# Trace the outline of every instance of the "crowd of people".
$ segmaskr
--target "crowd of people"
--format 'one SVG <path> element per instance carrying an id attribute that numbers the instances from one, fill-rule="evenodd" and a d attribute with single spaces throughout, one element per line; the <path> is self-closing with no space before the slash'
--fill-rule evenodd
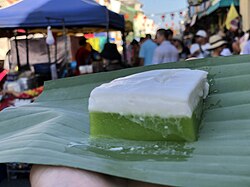
<path id="1" fill-rule="evenodd" d="M 224 32 L 220 31 L 216 33 L 212 34 L 208 34 L 205 30 L 199 30 L 193 34 L 189 32 L 183 33 L 183 36 L 179 35 L 173 35 L 173 31 L 169 29 L 158 29 L 154 40 L 150 34 L 146 34 L 146 37 L 140 39 L 140 43 L 134 40 L 127 46 L 127 56 L 128 64 L 134 67 L 138 66 L 158 64 L 172 62 L 176 62 L 182 60 L 205 58 L 210 57 L 225 56 L 245 54 L 250 54 L 250 42 L 249 31 L 244 33 L 238 29 L 232 30 L 228 30 Z"/>
<path id="2" fill-rule="evenodd" d="M 245 54 L 250 54 L 250 31 L 244 32 L 239 28 L 239 22 L 236 21 L 231 23 L 231 29 L 220 30 L 214 33 L 209 33 L 202 29 L 191 32 L 190 26 L 187 26 L 185 31 L 180 35 L 175 35 L 171 29 L 158 29 L 153 39 L 150 34 L 146 34 L 145 38 L 141 37 L 139 41 L 133 38 L 132 42 L 128 42 L 126 46 L 126 56 L 124 57 L 118 52 L 116 44 L 106 43 L 103 50 L 100 54 L 92 48 L 85 38 L 80 39 L 80 47 L 76 55 L 77 67 L 77 72 L 75 75 L 83 74 L 79 72 L 80 66 L 93 65 L 93 72 L 108 71 L 120 69 L 127 67 L 131 67 L 144 66 L 164 63 L 181 61 L 211 57 L 225 56 Z M 94 56 L 98 56 L 100 58 L 94 58 Z"/>

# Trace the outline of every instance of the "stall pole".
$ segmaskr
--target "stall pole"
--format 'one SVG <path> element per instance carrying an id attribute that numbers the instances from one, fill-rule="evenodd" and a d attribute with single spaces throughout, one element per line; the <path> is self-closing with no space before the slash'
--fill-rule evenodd
<path id="1" fill-rule="evenodd" d="M 47 47 L 48 55 L 48 61 L 51 66 L 51 60 L 50 47 L 47 43 L 47 42 L 45 42 Z M 49 27 L 50 25 L 50 18 L 47 18 L 48 22 Z M 46 39 L 44 40 L 46 41 Z M 47 32 L 47 34 L 48 34 L 48 33 Z"/>
<path id="2" fill-rule="evenodd" d="M 46 44 L 48 53 L 48 60 L 49 64 L 51 64 L 51 60 L 50 47 L 48 44 Z"/>
<path id="3" fill-rule="evenodd" d="M 107 43 L 111 42 L 110 41 L 109 34 L 109 11 L 106 7 L 106 23 L 107 21 L 106 25 L 107 39 Z"/>
<path id="4" fill-rule="evenodd" d="M 28 31 L 26 28 L 26 54 L 27 64 L 26 64 L 28 68 L 29 69 L 30 69 L 29 56 L 29 46 L 28 35 Z"/>
<path id="5" fill-rule="evenodd" d="M 21 66 L 19 53 L 18 44 L 17 37 L 17 33 L 15 30 L 14 34 L 15 38 L 15 46 L 16 50 L 17 60 L 18 70 L 21 70 Z"/>
<path id="6" fill-rule="evenodd" d="M 64 66 L 68 61 L 68 46 L 67 37 L 67 33 L 65 24 L 65 20 L 63 19 L 62 18 L 63 30 L 63 34 L 65 46 L 65 53 Z"/>
<path id="7" fill-rule="evenodd" d="M 58 44 L 57 46 L 57 41 L 55 41 L 55 64 L 57 64 L 57 55 L 58 51 L 57 53 L 58 48 L 57 50 Z"/>
<path id="8" fill-rule="evenodd" d="M 127 65 L 127 53 L 126 42 L 126 38 L 125 31 L 122 31 L 122 35 L 123 45 L 122 43 L 123 49 L 123 55 L 124 65 Z"/>
<path id="9" fill-rule="evenodd" d="M 68 50 L 67 33 L 65 23 L 65 22 L 64 18 L 58 18 L 50 17 L 46 17 L 47 21 L 48 19 L 48 23 L 50 26 L 50 22 L 51 18 L 53 20 L 60 20 L 62 22 L 63 30 L 63 35 L 65 46 L 65 53 L 64 60 L 60 66 L 60 73 L 62 70 L 68 62 Z M 51 65 L 51 69 L 55 69 L 57 70 L 56 64 L 57 62 L 57 45 L 55 42 L 55 64 L 53 64 Z M 56 80 L 57 76 L 57 71 L 55 75 L 55 72 L 54 75 L 51 77 L 55 77 Z"/>
<path id="10" fill-rule="evenodd" d="M 63 35 L 65 46 L 65 51 L 64 55 L 65 53 L 64 59 L 64 63 L 63 65 L 68 62 L 68 45 L 67 36 L 67 32 L 65 24 L 65 22 L 64 18 L 47 17 L 46 17 L 47 21 L 48 19 L 48 23 L 50 26 L 50 22 L 51 18 L 53 20 L 60 20 L 62 23 L 63 31 Z M 56 53 L 57 55 L 57 52 Z"/>

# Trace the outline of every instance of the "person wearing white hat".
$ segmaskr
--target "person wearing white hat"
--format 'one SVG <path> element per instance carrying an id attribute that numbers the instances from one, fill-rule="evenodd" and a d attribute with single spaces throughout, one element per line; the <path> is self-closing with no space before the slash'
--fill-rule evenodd
<path id="1" fill-rule="evenodd" d="M 221 52 L 222 52 L 225 47 L 227 43 L 225 40 L 223 40 L 221 36 L 216 34 L 217 35 L 214 35 L 209 38 L 209 42 L 210 46 L 209 50 L 211 50 L 211 57 L 215 57 L 222 56 Z"/>
<path id="2" fill-rule="evenodd" d="M 200 30 L 196 33 L 195 37 L 196 43 L 192 44 L 190 48 L 190 50 L 191 56 L 189 57 L 204 58 L 209 56 L 209 54 L 208 48 L 210 47 L 209 43 L 207 43 L 207 35 L 206 31 L 202 30 Z"/>
<path id="3" fill-rule="evenodd" d="M 199 36 L 203 38 L 207 38 L 207 34 L 206 31 L 202 30 L 199 30 L 196 34 L 196 36 Z"/>

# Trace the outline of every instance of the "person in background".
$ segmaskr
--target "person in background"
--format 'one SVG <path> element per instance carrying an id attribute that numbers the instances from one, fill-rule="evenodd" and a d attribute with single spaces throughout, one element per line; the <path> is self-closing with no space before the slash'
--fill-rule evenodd
<path id="1" fill-rule="evenodd" d="M 109 71 L 121 69 L 123 68 L 122 63 L 121 54 L 118 52 L 117 45 L 113 43 L 106 43 L 104 46 L 104 48 L 100 54 L 101 58 L 102 56 L 103 64 L 102 62 L 104 71 Z"/>
<path id="2" fill-rule="evenodd" d="M 167 40 L 171 42 L 172 42 L 173 38 L 173 31 L 171 29 L 167 29 L 166 31 L 167 37 L 168 35 Z"/>
<path id="3" fill-rule="evenodd" d="M 227 43 L 225 40 L 223 40 L 221 36 L 216 34 L 216 35 L 211 36 L 209 39 L 210 46 L 209 50 L 211 50 L 211 57 L 216 57 L 221 56 L 221 53 L 225 47 Z"/>
<path id="4" fill-rule="evenodd" d="M 171 62 L 175 62 L 179 60 L 179 54 L 176 48 L 172 45 L 168 39 L 170 38 L 169 33 L 164 29 L 158 29 L 156 35 L 156 41 L 159 46 L 155 49 L 153 57 L 153 64 L 158 64 Z"/>
<path id="5" fill-rule="evenodd" d="M 148 38 L 144 37 L 140 37 L 139 45 L 141 46 L 146 40 Z"/>
<path id="6" fill-rule="evenodd" d="M 184 46 L 188 47 L 189 49 L 192 44 L 193 35 L 191 31 L 191 27 L 189 23 L 188 22 L 185 26 L 185 29 L 183 33 L 183 40 Z"/>
<path id="7" fill-rule="evenodd" d="M 131 68 L 132 64 L 132 47 L 130 43 L 132 43 L 128 40 L 126 40 L 126 53 L 127 63 Z"/>
<path id="8" fill-rule="evenodd" d="M 242 30 L 242 35 L 239 40 L 240 46 L 240 52 L 241 50 L 240 54 L 243 54 L 243 51 L 246 44 L 249 38 L 249 34 L 247 30 L 247 32 L 243 32 Z"/>
<path id="9" fill-rule="evenodd" d="M 241 50 L 240 45 L 240 41 L 241 35 L 242 37 L 241 30 L 239 28 L 239 20 L 237 19 L 235 19 L 230 22 L 230 29 L 225 31 L 226 37 L 226 41 L 228 41 L 228 44 L 229 48 L 233 55 L 237 55 L 240 54 Z"/>
<path id="10" fill-rule="evenodd" d="M 250 31 L 249 29 L 246 33 L 248 34 L 248 39 L 242 51 L 242 54 L 250 54 Z"/>
<path id="11" fill-rule="evenodd" d="M 190 50 L 191 56 L 189 57 L 204 58 L 209 56 L 209 52 L 208 48 L 210 47 L 209 43 L 207 43 L 207 34 L 204 30 L 200 30 L 196 33 L 195 38 L 195 43 L 191 45 Z"/>
<path id="12" fill-rule="evenodd" d="M 92 46 L 88 43 L 87 42 L 85 37 L 82 37 L 79 42 L 80 47 L 77 51 L 75 56 L 77 64 L 77 70 L 76 74 L 78 75 L 80 74 L 79 67 L 84 65 L 88 65 L 92 64 L 92 57 L 91 59 L 92 51 Z"/>
<path id="13" fill-rule="evenodd" d="M 132 52 L 131 63 L 133 67 L 136 67 L 140 65 L 139 53 L 140 47 L 139 42 L 137 40 L 133 39 L 133 41 L 131 43 L 132 48 Z"/>
<path id="14" fill-rule="evenodd" d="M 229 44 L 225 44 L 225 46 L 222 51 L 220 55 L 223 56 L 231 56 L 232 54 L 230 50 L 227 46 Z"/>
<path id="15" fill-rule="evenodd" d="M 184 46 L 183 42 L 182 41 L 182 37 L 180 35 L 176 35 L 175 37 L 174 35 L 172 42 L 173 44 L 177 49 L 179 53 L 179 60 L 183 60 L 187 59 L 190 54 L 190 52 L 188 48 L 189 47 Z"/>
<path id="16" fill-rule="evenodd" d="M 226 43 L 225 46 L 222 51 L 220 55 L 223 56 L 231 56 L 232 54 L 231 50 L 230 50 L 228 42 L 227 41 L 227 45 Z M 217 33 L 220 37 L 222 37 L 226 42 L 225 36 L 226 36 L 224 32 L 221 30 Z"/>
<path id="17" fill-rule="evenodd" d="M 157 46 L 157 45 L 152 39 L 150 34 L 146 34 L 146 38 L 143 44 L 141 45 L 139 53 L 140 63 L 141 66 L 152 65 L 152 63 L 154 52 Z"/>

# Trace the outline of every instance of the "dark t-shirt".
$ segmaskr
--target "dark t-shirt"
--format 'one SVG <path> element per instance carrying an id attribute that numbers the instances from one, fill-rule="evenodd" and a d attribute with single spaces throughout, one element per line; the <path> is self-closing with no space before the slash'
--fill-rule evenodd
<path id="1" fill-rule="evenodd" d="M 186 59 L 187 59 L 190 54 L 190 50 L 186 47 L 184 46 L 182 51 L 180 52 L 179 53 L 179 59 L 185 60 Z"/>
<path id="2" fill-rule="evenodd" d="M 91 64 L 91 51 L 90 51 L 83 46 L 84 47 L 80 47 L 77 52 L 76 55 L 76 60 L 78 67 L 82 65 L 87 65 Z"/>

